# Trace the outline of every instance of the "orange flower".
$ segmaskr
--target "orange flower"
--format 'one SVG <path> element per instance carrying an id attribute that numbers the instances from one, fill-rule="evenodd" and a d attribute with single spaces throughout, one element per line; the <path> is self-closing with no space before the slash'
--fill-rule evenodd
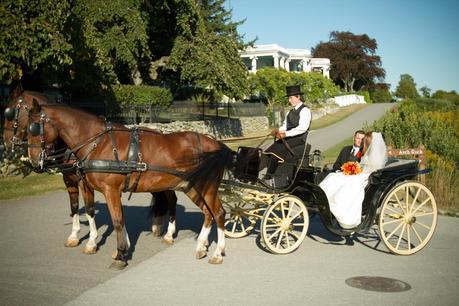
<path id="1" fill-rule="evenodd" d="M 351 175 L 358 174 L 362 172 L 362 170 L 359 163 L 357 162 L 345 162 L 341 167 L 341 169 L 345 175 Z"/>

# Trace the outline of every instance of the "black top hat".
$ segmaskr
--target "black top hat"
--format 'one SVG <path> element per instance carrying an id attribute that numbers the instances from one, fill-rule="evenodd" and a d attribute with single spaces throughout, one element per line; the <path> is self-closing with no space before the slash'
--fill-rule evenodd
<path id="1" fill-rule="evenodd" d="M 304 94 L 303 93 L 301 90 L 300 85 L 295 85 L 291 86 L 286 86 L 286 97 L 300 95 Z"/>

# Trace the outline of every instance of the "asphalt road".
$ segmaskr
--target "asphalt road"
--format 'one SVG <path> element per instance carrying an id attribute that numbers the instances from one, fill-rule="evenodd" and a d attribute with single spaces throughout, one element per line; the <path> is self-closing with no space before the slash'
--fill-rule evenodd
<path id="1" fill-rule="evenodd" d="M 377 103 L 375 104 L 370 104 L 366 107 L 356 112 L 344 119 L 330 126 L 317 130 L 311 132 L 308 137 L 308 141 L 312 146 L 312 150 L 317 149 L 324 151 L 346 139 L 353 136 L 355 131 L 362 128 L 366 125 L 371 125 L 376 120 L 383 116 L 386 112 L 396 105 L 392 103 Z"/>
<path id="2" fill-rule="evenodd" d="M 455 305 L 458 299 L 459 269 L 459 218 L 440 217 L 436 233 L 427 247 L 416 255 L 406 257 L 390 255 L 379 241 L 375 232 L 345 240 L 328 233 L 316 217 L 311 220 L 309 235 L 296 252 L 283 256 L 270 254 L 263 250 L 257 234 L 237 240 L 227 240 L 227 254 L 222 265 L 215 266 L 208 264 L 206 259 L 197 261 L 194 257 L 195 240 L 203 221 L 202 214 L 183 194 L 179 194 L 177 225 L 178 231 L 175 245 L 169 247 L 150 235 L 150 223 L 148 216 L 150 198 L 148 194 L 137 194 L 128 202 L 125 195 L 123 201 L 132 248 L 132 255 L 127 268 L 120 272 L 110 270 L 111 254 L 116 249 L 116 240 L 104 200 L 100 194 L 96 194 L 96 221 L 99 231 L 98 254 L 86 255 L 81 252 L 89 236 L 87 222 L 83 224 L 80 234 L 81 244 L 75 248 L 65 248 L 64 243 L 71 229 L 67 194 L 63 190 L 34 197 L 0 202 L 0 305 L 61 305 L 68 302 L 74 305 L 125 305 L 132 302 L 141 305 L 172 305 L 295 304 L 389 305 L 393 304 L 424 305 Z M 379 276 L 393 278 L 408 283 L 411 289 L 396 293 L 381 293 L 352 288 L 345 284 L 346 279 L 356 276 Z M 357 119 L 350 118 L 346 129 L 337 127 L 343 135 L 336 143 L 352 135 L 358 117 L 368 119 L 369 115 L 356 113 Z M 209 254 L 215 249 L 215 243 L 211 243 Z M 321 129 L 310 136 L 320 135 Z"/>

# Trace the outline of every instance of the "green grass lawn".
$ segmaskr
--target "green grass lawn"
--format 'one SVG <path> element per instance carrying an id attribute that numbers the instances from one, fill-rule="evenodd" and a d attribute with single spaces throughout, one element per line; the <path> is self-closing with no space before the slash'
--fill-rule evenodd
<path id="1" fill-rule="evenodd" d="M 61 175 L 57 174 L 46 174 L 48 173 L 38 174 L 33 173 L 25 178 L 19 176 L 15 177 L 0 178 L 0 201 L 5 200 L 17 198 L 39 194 L 50 191 L 59 190 L 64 190 L 65 186 Z"/>

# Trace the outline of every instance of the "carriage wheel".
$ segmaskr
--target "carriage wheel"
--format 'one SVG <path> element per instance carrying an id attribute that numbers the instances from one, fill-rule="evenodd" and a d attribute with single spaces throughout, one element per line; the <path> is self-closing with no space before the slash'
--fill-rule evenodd
<path id="1" fill-rule="evenodd" d="M 251 215 L 250 214 L 254 208 L 252 204 L 247 203 L 243 202 L 224 202 L 223 205 L 225 209 L 226 213 L 225 224 L 225 236 L 231 238 L 241 238 L 246 236 L 250 234 L 254 227 L 256 223 L 256 218 Z"/>
<path id="2" fill-rule="evenodd" d="M 383 201 L 379 218 L 379 230 L 381 238 L 389 250 L 393 253 L 401 255 L 410 255 L 415 253 L 424 248 L 433 235 L 437 221 L 437 209 L 436 202 L 433 195 L 429 189 L 421 183 L 414 181 L 405 181 L 398 184 L 390 190 Z"/>
<path id="3" fill-rule="evenodd" d="M 281 254 L 287 254 L 297 249 L 304 239 L 306 235 L 309 223 L 309 218 L 307 209 L 303 202 L 298 198 L 294 196 L 285 196 L 278 199 L 268 207 L 264 214 L 261 226 L 261 232 L 263 241 L 266 246 L 271 252 Z"/>

